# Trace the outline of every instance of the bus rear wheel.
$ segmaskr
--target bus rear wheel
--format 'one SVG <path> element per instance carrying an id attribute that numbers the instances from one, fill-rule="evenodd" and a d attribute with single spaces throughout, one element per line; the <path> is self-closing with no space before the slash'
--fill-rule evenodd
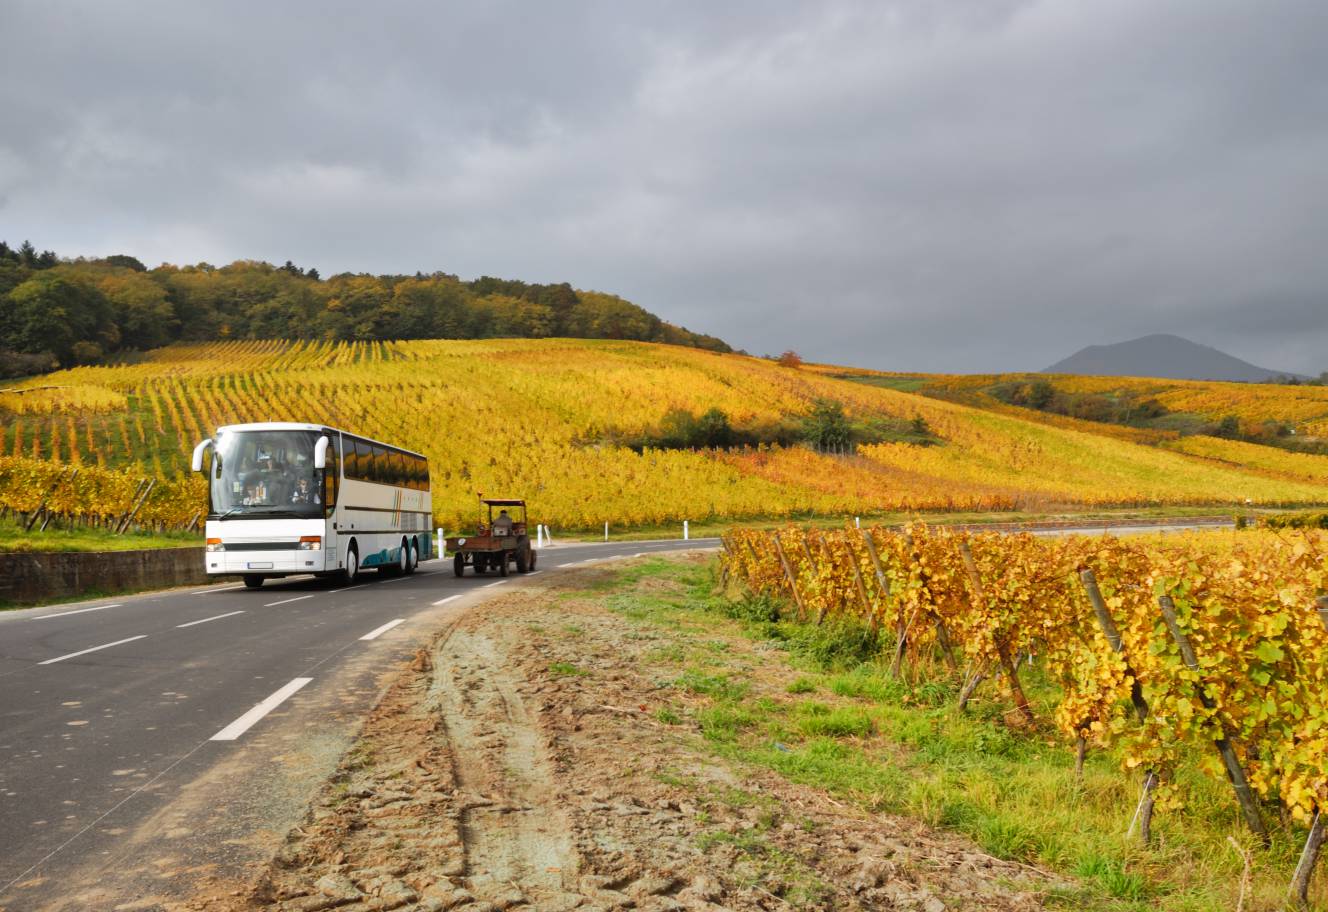
<path id="1" fill-rule="evenodd" d="M 413 574 L 418 567 L 419 559 L 419 549 L 417 544 L 413 541 L 409 544 L 408 553 L 408 560 L 406 570 L 406 574 Z"/>

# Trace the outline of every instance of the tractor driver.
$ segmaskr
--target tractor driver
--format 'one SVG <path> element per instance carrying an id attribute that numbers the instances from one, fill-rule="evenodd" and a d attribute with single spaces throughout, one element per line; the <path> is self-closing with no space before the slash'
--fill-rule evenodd
<path id="1" fill-rule="evenodd" d="M 513 523 L 506 509 L 501 509 L 498 517 L 494 521 L 493 526 L 495 535 L 512 535 Z"/>

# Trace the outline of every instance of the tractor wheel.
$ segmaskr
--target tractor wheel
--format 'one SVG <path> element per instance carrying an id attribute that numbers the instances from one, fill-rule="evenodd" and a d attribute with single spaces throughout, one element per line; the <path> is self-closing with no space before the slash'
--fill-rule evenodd
<path id="1" fill-rule="evenodd" d="M 498 555 L 499 575 L 503 577 L 508 576 L 509 570 L 508 566 L 509 562 L 507 553 L 501 553 Z"/>
<path id="2" fill-rule="evenodd" d="M 529 569 L 529 547 L 522 549 L 518 549 L 515 556 L 516 568 L 519 573 L 526 573 Z"/>
<path id="3" fill-rule="evenodd" d="M 454 555 L 453 567 L 454 565 L 454 573 L 456 577 L 463 577 L 465 565 L 464 554 L 458 553 Z"/>
<path id="4" fill-rule="evenodd" d="M 531 550 L 529 558 L 529 570 L 533 572 L 536 568 L 537 558 L 537 553 L 535 550 Z"/>

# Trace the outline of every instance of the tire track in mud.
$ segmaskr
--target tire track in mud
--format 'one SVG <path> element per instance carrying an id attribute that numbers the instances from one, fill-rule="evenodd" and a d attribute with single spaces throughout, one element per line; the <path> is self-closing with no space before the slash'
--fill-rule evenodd
<path id="1" fill-rule="evenodd" d="M 567 815 L 558 803 L 553 767 L 536 724 L 517 690 L 518 681 L 491 638 L 473 630 L 456 631 L 437 649 L 430 698 L 437 706 L 451 744 L 461 747 L 452 752 L 456 781 L 465 798 L 459 819 L 465 858 L 466 886 L 478 897 L 509 901 L 541 899 L 559 902 L 567 886 L 575 884 L 578 866 Z"/>

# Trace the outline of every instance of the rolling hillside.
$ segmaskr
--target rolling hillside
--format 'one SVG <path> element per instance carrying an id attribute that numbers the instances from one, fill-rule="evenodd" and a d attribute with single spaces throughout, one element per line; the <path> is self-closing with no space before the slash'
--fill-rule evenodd
<path id="1" fill-rule="evenodd" d="M 1153 440 L 1103 425 L 1012 409 L 986 410 L 911 392 L 834 378 L 823 368 L 791 369 L 760 359 L 668 345 L 598 340 L 507 340 L 344 343 L 248 341 L 169 346 L 122 365 L 71 368 L 24 382 L 34 392 L 0 393 L 0 491 L 0 506 L 30 510 L 64 464 L 80 464 L 81 476 L 58 493 L 58 506 L 115 513 L 139 474 L 163 479 L 148 516 L 186 522 L 201 505 L 201 481 L 184 472 L 192 445 L 221 423 L 266 420 L 321 420 L 420 450 L 430 456 L 437 523 L 454 529 L 471 518 L 474 492 L 527 496 L 555 529 L 591 529 L 606 521 L 620 527 L 704 520 L 929 510 L 990 510 L 1157 504 L 1328 504 L 1328 457 L 1289 454 L 1263 447 L 1213 448 L 1168 434 Z M 797 445 L 698 451 L 623 444 L 653 437 L 671 413 L 722 410 L 738 432 L 793 426 L 820 400 L 835 400 L 853 420 L 926 427 L 925 441 L 903 435 L 859 448 L 856 455 L 822 455 Z"/>
<path id="2" fill-rule="evenodd" d="M 1257 366 L 1216 349 L 1171 334 L 1155 334 L 1114 344 L 1089 346 L 1045 369 L 1042 373 L 1121 377 L 1161 377 L 1182 379 L 1260 382 L 1293 376 L 1290 372 L 1273 370 Z"/>

